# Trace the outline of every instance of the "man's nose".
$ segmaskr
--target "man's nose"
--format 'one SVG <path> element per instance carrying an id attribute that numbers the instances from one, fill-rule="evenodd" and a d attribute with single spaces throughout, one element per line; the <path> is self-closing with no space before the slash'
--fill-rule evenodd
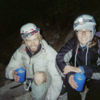
<path id="1" fill-rule="evenodd" d="M 31 45 L 35 45 L 34 40 L 33 42 L 32 40 Z"/>

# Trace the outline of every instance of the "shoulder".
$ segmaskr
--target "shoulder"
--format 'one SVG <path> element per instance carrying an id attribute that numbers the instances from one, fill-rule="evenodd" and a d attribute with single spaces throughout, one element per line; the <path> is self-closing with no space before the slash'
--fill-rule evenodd
<path id="1" fill-rule="evenodd" d="M 44 47 L 45 51 L 47 54 L 47 55 L 52 56 L 56 56 L 57 53 L 56 50 L 52 49 L 54 48 L 52 47 L 43 39 L 41 45 L 42 43 L 42 47 Z"/>
<path id="2" fill-rule="evenodd" d="M 59 51 L 58 53 L 61 52 L 61 53 L 64 52 L 64 53 L 68 52 L 76 47 L 76 46 L 78 42 L 77 38 L 76 37 L 72 37 L 71 39 L 67 41 L 65 45 L 63 46 L 62 47 Z"/>
<path id="3" fill-rule="evenodd" d="M 23 44 L 15 51 L 14 55 L 26 54 L 24 53 L 26 53 L 25 48 L 26 48 L 25 44 Z"/>
<path id="4" fill-rule="evenodd" d="M 78 43 L 78 41 L 77 37 L 73 37 L 69 40 L 68 40 L 66 44 L 74 45 Z"/>
<path id="5" fill-rule="evenodd" d="M 21 44 L 21 45 L 18 49 L 19 52 L 24 53 L 26 52 L 26 45 L 25 44 Z"/>

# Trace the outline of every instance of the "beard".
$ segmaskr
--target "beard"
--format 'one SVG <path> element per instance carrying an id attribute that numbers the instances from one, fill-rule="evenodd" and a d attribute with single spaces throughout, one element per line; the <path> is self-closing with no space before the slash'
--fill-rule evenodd
<path id="1" fill-rule="evenodd" d="M 37 51 L 40 45 L 41 44 L 29 47 L 30 52 L 33 54 Z"/>

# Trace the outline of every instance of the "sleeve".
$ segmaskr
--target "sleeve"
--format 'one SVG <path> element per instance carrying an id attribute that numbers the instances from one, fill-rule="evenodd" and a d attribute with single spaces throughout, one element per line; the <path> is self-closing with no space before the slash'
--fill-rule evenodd
<path id="1" fill-rule="evenodd" d="M 5 74 L 6 78 L 11 79 L 13 79 L 13 71 L 17 69 L 18 68 L 22 67 L 23 65 L 21 58 L 21 55 L 19 51 L 17 50 L 12 56 L 10 61 L 5 70 Z"/>
<path id="2" fill-rule="evenodd" d="M 52 79 L 51 82 L 50 87 L 48 89 L 47 96 L 46 94 L 46 99 L 44 100 L 57 100 L 58 97 L 62 88 L 62 82 L 63 84 L 61 77 L 58 72 L 56 68 L 55 60 L 56 56 L 56 54 L 57 54 L 55 50 L 50 47 L 48 47 L 49 51 L 48 56 L 47 54 L 48 63 L 47 67 L 48 65 L 48 71 L 50 74 Z"/>
<path id="3" fill-rule="evenodd" d="M 74 43 L 75 43 L 75 39 L 73 38 L 71 39 L 61 48 L 56 57 L 56 61 L 59 68 L 63 73 L 63 70 L 65 66 L 70 64 L 70 60 L 72 56 L 72 52 Z"/>
<path id="4" fill-rule="evenodd" d="M 82 66 L 79 66 L 80 70 L 81 68 L 81 73 L 84 74 L 85 72 Z"/>

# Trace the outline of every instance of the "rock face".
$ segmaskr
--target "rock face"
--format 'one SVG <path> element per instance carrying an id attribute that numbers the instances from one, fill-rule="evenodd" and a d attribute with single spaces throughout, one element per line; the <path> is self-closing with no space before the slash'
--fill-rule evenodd
<path id="1" fill-rule="evenodd" d="M 17 82 L 11 82 L 0 88 L 0 100 L 25 100 L 25 99 L 17 99 L 19 97 L 27 93 L 24 89 L 23 85 L 21 83 L 17 83 Z M 13 86 L 18 86 L 18 87 L 16 87 L 11 89 L 11 87 L 13 87 Z M 6 82 L 7 83 L 7 82 Z M 19 86 L 18 85 L 19 85 Z"/>
<path id="2" fill-rule="evenodd" d="M 6 80 L 5 75 L 5 64 L 4 66 L 1 62 L 0 65 L 0 87 L 4 85 L 4 81 Z"/>
<path id="3" fill-rule="evenodd" d="M 4 71 L 5 67 L 1 62 L 0 65 L 0 71 Z"/>
<path id="4" fill-rule="evenodd" d="M 52 31 L 52 34 L 51 34 L 47 31 L 49 33 L 45 34 L 47 33 L 44 31 L 44 34 L 43 34 L 47 42 L 57 51 L 59 51 L 62 46 L 73 36 L 74 31 L 72 29 L 71 31 L 67 33 L 65 29 L 64 31 L 59 31 L 61 32 L 56 31 Z M 46 35 L 48 34 L 50 35 Z"/>

